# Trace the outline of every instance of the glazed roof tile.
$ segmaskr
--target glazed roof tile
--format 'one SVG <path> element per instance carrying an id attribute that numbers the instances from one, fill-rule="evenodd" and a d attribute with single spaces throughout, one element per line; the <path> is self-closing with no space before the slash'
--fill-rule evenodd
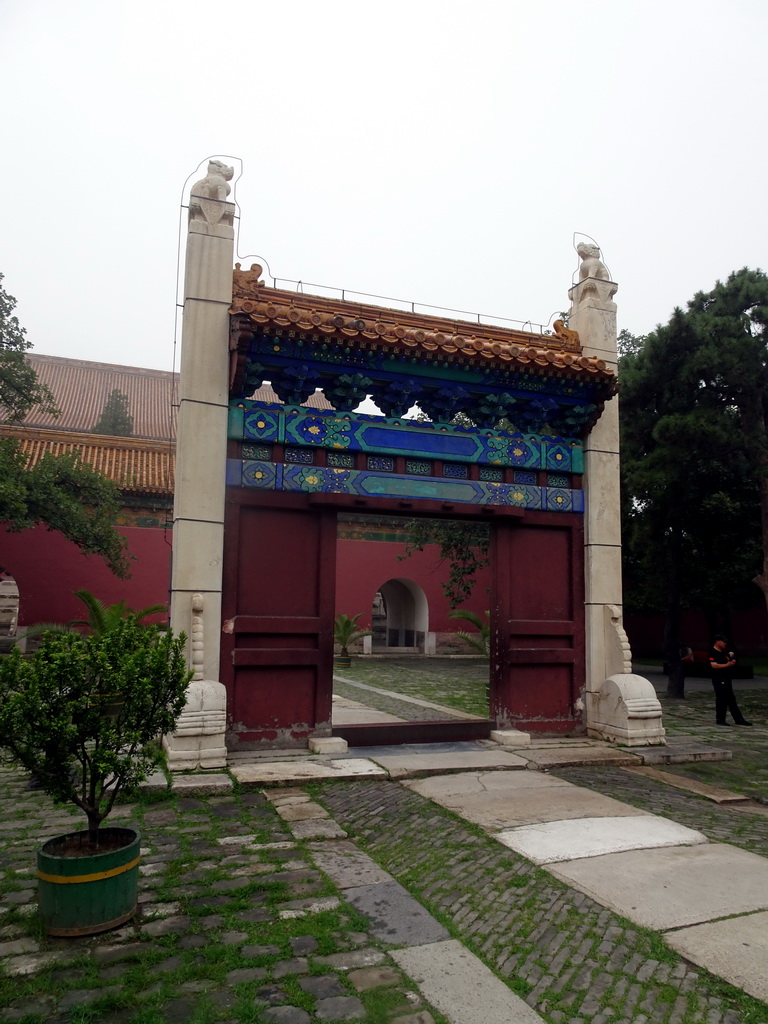
<path id="1" fill-rule="evenodd" d="M 24 425 L 64 431 L 88 432 L 96 423 L 111 392 L 116 388 L 128 397 L 128 411 L 133 419 L 133 436 L 138 438 L 163 439 L 176 436 L 176 387 L 178 375 L 171 372 L 27 353 L 26 360 L 37 373 L 40 382 L 50 389 L 61 414 L 57 418 L 35 407 L 25 416 Z"/>
<path id="2" fill-rule="evenodd" d="M 231 308 L 232 314 L 245 314 L 254 325 L 267 324 L 345 340 L 357 338 L 362 346 L 374 345 L 394 349 L 405 347 L 446 356 L 492 362 L 502 366 L 531 364 L 581 376 L 585 374 L 608 381 L 614 378 L 613 370 L 600 358 L 583 356 L 578 333 L 567 328 L 562 321 L 555 321 L 554 333 L 550 335 L 515 330 L 347 301 L 268 288 L 260 280 L 261 268 L 256 265 L 249 271 L 240 270 L 238 265 L 233 274 L 233 298 Z"/>
<path id="3" fill-rule="evenodd" d="M 77 453 L 84 463 L 113 480 L 125 494 L 150 494 L 167 497 L 172 496 L 174 488 L 175 453 L 173 442 L 125 437 L 108 437 L 86 433 L 30 428 L 26 424 L 19 426 L 4 425 L 0 431 L 3 436 L 18 440 L 21 450 L 27 458 L 29 467 L 37 465 L 45 454 L 59 455 Z"/>

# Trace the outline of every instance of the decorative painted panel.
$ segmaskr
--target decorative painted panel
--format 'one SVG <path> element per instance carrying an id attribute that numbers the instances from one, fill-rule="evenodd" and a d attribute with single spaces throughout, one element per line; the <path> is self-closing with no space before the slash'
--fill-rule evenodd
<path id="1" fill-rule="evenodd" d="M 461 502 L 483 505 L 506 505 L 538 510 L 583 512 L 583 492 L 579 490 L 555 489 L 516 483 L 510 484 L 360 471 L 332 467 L 284 465 L 248 460 L 242 462 L 232 459 L 228 461 L 227 482 L 231 486 L 309 493 L 318 492 L 363 496 L 437 500 L 447 502 Z"/>
<path id="2" fill-rule="evenodd" d="M 367 461 L 367 469 L 373 472 L 385 472 L 390 473 L 395 471 L 394 459 L 387 457 L 368 456 Z"/>
<path id="3" fill-rule="evenodd" d="M 285 452 L 285 461 L 289 463 L 302 464 L 313 464 L 315 456 L 313 451 L 307 449 L 286 447 Z"/>
<path id="4" fill-rule="evenodd" d="M 351 410 L 369 395 L 388 416 L 402 416 L 415 401 L 435 421 L 446 424 L 460 411 L 482 426 L 492 428 L 506 417 L 519 431 L 541 432 L 545 429 L 581 437 L 599 417 L 604 400 L 615 392 L 615 376 L 599 361 L 593 365 L 571 356 L 556 368 L 557 354 L 522 352 L 513 345 L 502 362 L 490 357 L 502 354 L 499 345 L 483 350 L 489 358 L 476 358 L 478 343 L 463 339 L 461 347 L 469 346 L 466 355 L 451 344 L 451 354 L 438 352 L 438 344 L 421 349 L 428 336 L 417 330 L 411 346 L 403 329 L 403 343 L 409 352 L 350 341 L 352 337 L 329 339 L 324 328 L 316 333 L 308 323 L 297 330 L 293 321 L 271 327 L 241 320 L 233 322 L 239 353 L 245 357 L 244 370 L 237 378 L 235 397 L 243 396 L 267 378 L 285 404 L 300 404 L 319 387 L 337 410 Z M 352 320 L 352 334 L 358 336 L 363 320 Z M 333 326 L 350 335 L 338 316 Z"/>
<path id="5" fill-rule="evenodd" d="M 442 425 L 356 413 L 343 413 L 299 407 L 268 405 L 240 400 L 230 412 L 230 436 L 238 440 L 283 441 L 298 448 L 320 447 L 332 450 L 359 451 L 382 456 L 405 455 L 415 459 L 431 460 L 436 458 L 455 463 L 475 463 L 500 467 L 507 466 L 523 469 L 545 469 L 564 472 L 583 472 L 583 450 L 579 441 L 531 434 L 519 434 L 495 430 L 483 430 L 446 424 Z"/>
<path id="6" fill-rule="evenodd" d="M 563 487 L 568 488 L 570 485 L 569 475 L 564 473 L 563 474 L 557 473 L 547 473 L 547 485 L 550 487 Z"/>
<path id="7" fill-rule="evenodd" d="M 243 408 L 243 439 L 276 442 L 283 440 L 282 432 L 283 416 L 279 410 L 268 410 L 254 402 L 252 408 Z"/>
<path id="8" fill-rule="evenodd" d="M 242 457 L 245 459 L 272 460 L 273 448 L 271 445 L 251 445 L 243 444 L 242 449 Z"/>

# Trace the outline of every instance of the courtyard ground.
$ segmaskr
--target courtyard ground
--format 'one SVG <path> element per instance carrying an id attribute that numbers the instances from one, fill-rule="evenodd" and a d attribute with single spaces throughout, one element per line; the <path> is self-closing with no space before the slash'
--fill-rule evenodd
<path id="1" fill-rule="evenodd" d="M 475 1024 L 470 1016 L 459 1017 L 417 988 L 411 956 L 423 943 L 455 941 L 489 969 L 487 992 L 496 981 L 523 1001 L 514 1012 L 488 1013 L 478 991 L 476 1020 L 489 1024 L 657 1024 L 768 1024 L 768 1005 L 685 961 L 656 933 L 628 921 L 500 843 L 493 836 L 417 792 L 387 777 L 312 783 L 300 789 L 252 789 L 235 782 L 230 790 L 212 794 L 146 793 L 118 808 L 114 823 L 135 822 L 141 829 L 145 851 L 141 868 L 140 917 L 128 927 L 89 939 L 50 939 L 40 935 L 35 914 L 34 850 L 42 838 L 82 826 L 79 815 L 56 809 L 18 773 L 0 771 L 0 1020 L 37 1024 L 215 1024 L 303 1024 L 355 1020 L 371 1024 Z M 553 767 L 549 774 L 698 830 L 710 839 L 768 857 L 768 809 L 758 802 L 742 807 L 719 804 L 615 765 Z M 768 681 L 738 695 L 753 729 L 715 729 L 708 691 L 692 689 L 686 702 L 663 702 L 670 736 L 689 736 L 733 750 L 732 760 L 662 767 L 671 776 L 703 780 L 763 800 L 768 762 Z M 461 685 L 457 677 L 438 696 L 433 676 L 420 685 L 411 673 L 399 677 L 398 692 L 465 710 L 485 683 L 475 678 Z M 331 852 L 344 846 L 366 878 L 378 884 L 350 886 L 334 867 Z M 304 829 L 303 810 L 316 806 L 326 839 Z M 391 678 L 378 675 L 368 682 L 397 696 Z M 389 901 L 375 903 L 374 893 L 390 892 Z"/>

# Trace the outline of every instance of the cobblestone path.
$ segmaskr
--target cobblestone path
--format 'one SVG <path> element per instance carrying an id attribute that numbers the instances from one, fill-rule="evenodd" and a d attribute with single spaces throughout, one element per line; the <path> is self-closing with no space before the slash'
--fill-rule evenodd
<path id="1" fill-rule="evenodd" d="M 551 773 L 563 779 L 701 831 L 711 840 L 730 843 L 768 858 L 768 814 L 762 815 L 763 807 L 756 813 L 715 804 L 703 798 L 619 768 L 587 766 L 557 769 Z"/>
<path id="2" fill-rule="evenodd" d="M 441 711 L 398 699 L 397 695 L 393 693 L 384 694 L 365 689 L 342 680 L 334 676 L 334 694 L 359 702 L 364 703 L 367 707 L 396 716 L 404 721 L 457 721 L 456 717 L 449 712 Z"/>
<path id="3" fill-rule="evenodd" d="M 35 849 L 44 838 L 83 828 L 82 816 L 58 808 L 20 776 L 0 769 L 0 1014 L 0 1021 L 33 1024 L 308 1024 L 354 1020 L 361 1024 L 445 1024 L 369 932 L 370 924 L 315 866 L 305 843 L 298 842 L 261 793 L 196 798 L 169 796 L 160 802 L 118 807 L 109 822 L 139 825 L 143 835 L 138 919 L 127 926 L 90 938 L 56 939 L 40 936 L 36 911 Z"/>
<path id="4" fill-rule="evenodd" d="M 763 1024 L 768 1020 L 768 1008 L 685 964 L 657 935 L 635 927 L 580 893 L 565 886 L 470 825 L 459 820 L 413 792 L 391 782 L 323 784 L 316 797 L 358 844 L 423 902 L 425 906 L 547 1020 L 557 1024 Z"/>

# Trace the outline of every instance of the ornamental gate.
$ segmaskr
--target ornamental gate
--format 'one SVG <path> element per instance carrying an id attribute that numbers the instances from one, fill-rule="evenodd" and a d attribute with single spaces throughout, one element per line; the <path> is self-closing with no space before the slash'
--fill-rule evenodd
<path id="1" fill-rule="evenodd" d="M 491 528 L 492 587 L 490 717 L 486 722 L 357 726 L 337 731 L 353 743 L 486 735 L 493 725 L 563 733 L 580 725 L 585 656 L 583 439 L 616 389 L 614 375 L 599 358 L 582 356 L 578 335 L 557 321 L 554 335 L 534 334 L 266 288 L 257 266 L 243 272 L 237 266 L 231 310 L 230 387 L 222 610 L 221 680 L 227 688 L 227 744 L 230 750 L 306 744 L 308 736 L 330 736 L 337 518 L 338 511 L 489 521 Z M 283 404 L 264 404 L 246 398 L 268 380 Z M 321 389 L 333 410 L 303 406 L 316 389 Z M 372 397 L 383 416 L 353 412 L 366 396 Z M 416 403 L 430 422 L 403 418 Z"/>

